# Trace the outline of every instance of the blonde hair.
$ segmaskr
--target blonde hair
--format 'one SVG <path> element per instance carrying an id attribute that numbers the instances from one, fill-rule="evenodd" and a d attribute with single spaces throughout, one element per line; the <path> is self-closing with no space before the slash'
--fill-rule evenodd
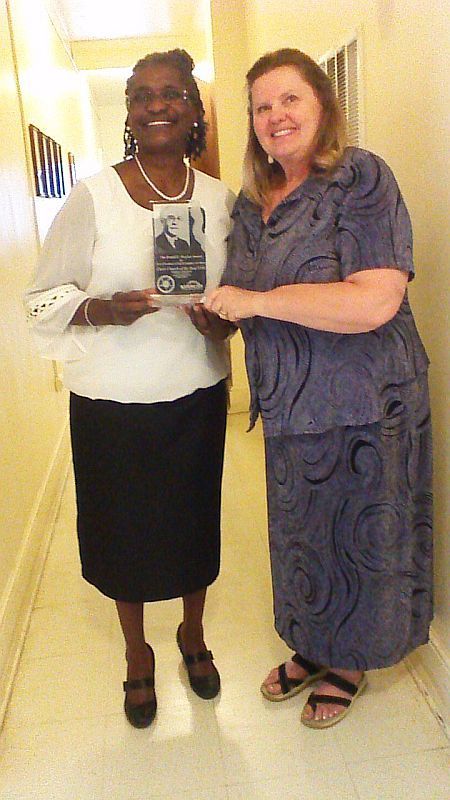
<path id="1" fill-rule="evenodd" d="M 246 75 L 249 122 L 248 137 L 243 170 L 243 191 L 246 196 L 259 205 L 263 205 L 271 190 L 283 183 L 284 175 L 282 167 L 276 162 L 269 164 L 266 152 L 262 148 L 254 132 L 251 93 L 254 82 L 260 77 L 283 65 L 293 67 L 313 90 L 322 108 L 322 119 L 317 133 L 316 142 L 311 168 L 313 174 L 330 174 L 342 158 L 346 143 L 346 132 L 345 119 L 332 85 L 327 75 L 315 61 L 304 53 L 295 49 L 286 48 L 267 53 L 257 60 Z"/>

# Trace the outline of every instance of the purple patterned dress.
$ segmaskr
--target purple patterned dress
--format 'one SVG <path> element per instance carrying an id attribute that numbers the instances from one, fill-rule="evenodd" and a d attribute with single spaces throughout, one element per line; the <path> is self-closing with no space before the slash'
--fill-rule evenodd
<path id="1" fill-rule="evenodd" d="M 336 668 L 369 669 L 391 666 L 427 639 L 432 613 L 432 550 L 431 427 L 427 378 L 428 358 L 421 343 L 406 295 L 395 318 L 371 333 L 339 334 L 314 330 L 300 325 L 258 317 L 241 322 L 251 394 L 251 427 L 261 414 L 265 436 L 270 543 L 276 628 L 285 643 L 310 660 Z M 391 267 L 413 274 L 411 228 L 408 213 L 392 172 L 379 157 L 357 148 L 348 148 L 343 161 L 331 178 L 310 177 L 274 210 L 266 225 L 262 222 L 260 209 L 241 194 L 236 202 L 227 269 L 221 283 L 262 291 L 289 284 L 337 282 L 360 270 Z"/>

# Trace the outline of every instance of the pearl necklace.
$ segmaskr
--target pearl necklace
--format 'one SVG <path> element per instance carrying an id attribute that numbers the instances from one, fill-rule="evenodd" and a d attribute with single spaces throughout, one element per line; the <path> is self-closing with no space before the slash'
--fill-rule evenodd
<path id="1" fill-rule="evenodd" d="M 162 198 L 168 201 L 175 201 L 181 199 L 186 194 L 189 182 L 190 174 L 190 169 L 186 166 L 186 178 L 184 186 L 181 192 L 177 195 L 173 196 L 169 196 L 165 194 L 157 188 L 155 184 L 151 181 L 144 169 L 137 155 L 135 153 L 134 158 L 136 163 L 144 179 L 150 186 L 154 191 L 157 194 Z"/>

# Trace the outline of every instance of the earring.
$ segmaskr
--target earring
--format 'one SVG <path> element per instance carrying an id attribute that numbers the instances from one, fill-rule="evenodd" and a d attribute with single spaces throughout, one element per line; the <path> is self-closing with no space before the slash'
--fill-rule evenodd
<path id="1" fill-rule="evenodd" d="M 186 146 L 185 155 L 189 158 L 195 159 L 199 157 L 201 153 L 205 148 L 204 138 L 207 128 L 207 124 L 203 119 L 203 122 L 194 121 L 186 139 Z"/>
<path id="2" fill-rule="evenodd" d="M 269 165 L 272 165 L 274 162 L 274 160 L 272 156 L 270 155 L 268 155 L 267 160 Z"/>
<path id="3" fill-rule="evenodd" d="M 137 151 L 137 143 L 128 124 L 126 120 L 125 125 L 123 139 L 125 147 L 124 152 L 124 158 L 126 159 L 132 157 Z"/>

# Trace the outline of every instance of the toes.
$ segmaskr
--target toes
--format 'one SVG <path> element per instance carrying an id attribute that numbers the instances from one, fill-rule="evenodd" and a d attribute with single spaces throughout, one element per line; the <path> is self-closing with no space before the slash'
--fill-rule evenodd
<path id="1" fill-rule="evenodd" d="M 339 706 L 333 706 L 327 707 L 323 706 L 319 710 L 319 714 L 321 710 L 321 716 L 316 717 L 316 719 L 326 720 L 330 719 L 334 717 L 338 714 L 340 710 Z"/>
<path id="2" fill-rule="evenodd" d="M 273 669 L 268 675 L 265 680 L 263 684 L 266 688 L 270 688 L 269 687 L 277 684 L 278 678 L 278 670 Z"/>
<path id="3" fill-rule="evenodd" d="M 319 704 L 314 713 L 312 707 L 308 704 L 306 704 L 302 712 L 302 716 L 304 719 L 318 721 L 325 721 L 334 717 L 339 714 L 341 710 L 339 706 L 326 706 L 322 704 Z"/>

